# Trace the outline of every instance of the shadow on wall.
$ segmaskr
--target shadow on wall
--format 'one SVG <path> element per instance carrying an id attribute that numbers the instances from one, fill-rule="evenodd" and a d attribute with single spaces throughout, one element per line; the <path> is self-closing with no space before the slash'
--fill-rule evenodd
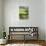
<path id="1" fill-rule="evenodd" d="M 0 39 L 3 38 L 3 33 L 4 32 L 0 31 Z"/>

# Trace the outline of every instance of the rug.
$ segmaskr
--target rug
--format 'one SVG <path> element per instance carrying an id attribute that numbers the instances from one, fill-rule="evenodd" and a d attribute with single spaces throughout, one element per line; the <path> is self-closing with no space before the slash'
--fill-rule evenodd
<path id="1" fill-rule="evenodd" d="M 43 45 L 35 44 L 8 44 L 6 45 L 4 46 L 41 46 Z"/>

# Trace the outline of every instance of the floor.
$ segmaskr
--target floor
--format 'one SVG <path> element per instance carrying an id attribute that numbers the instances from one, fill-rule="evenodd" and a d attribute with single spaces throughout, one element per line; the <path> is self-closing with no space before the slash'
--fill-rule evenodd
<path id="1" fill-rule="evenodd" d="M 1 46 L 41 46 L 43 45 L 35 44 L 9 44 L 5 45 L 0 45 Z"/>
<path id="2" fill-rule="evenodd" d="M 0 45 L 1 46 L 46 46 L 46 42 L 44 41 L 38 40 L 37 42 L 36 40 L 34 41 L 35 40 L 31 41 L 33 40 L 29 41 L 31 40 L 26 41 L 28 40 L 24 41 L 19 41 L 11 40 L 13 41 L 8 41 L 8 43 L 4 45 Z"/>

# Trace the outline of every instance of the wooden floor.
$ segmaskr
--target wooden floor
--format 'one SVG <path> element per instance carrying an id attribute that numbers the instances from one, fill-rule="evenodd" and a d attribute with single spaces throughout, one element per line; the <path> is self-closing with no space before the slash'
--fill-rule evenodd
<path id="1" fill-rule="evenodd" d="M 1 46 L 5 46 L 9 44 L 24 44 L 22 43 L 27 44 L 38 44 L 44 46 L 46 46 L 46 42 L 43 40 L 8 40 L 7 44 L 3 45 L 0 45 Z"/>
<path id="2" fill-rule="evenodd" d="M 46 46 L 46 42 L 43 40 L 15 40 L 17 41 L 13 40 L 8 42 L 9 43 L 19 43 L 30 44 L 39 44 L 43 46 Z"/>

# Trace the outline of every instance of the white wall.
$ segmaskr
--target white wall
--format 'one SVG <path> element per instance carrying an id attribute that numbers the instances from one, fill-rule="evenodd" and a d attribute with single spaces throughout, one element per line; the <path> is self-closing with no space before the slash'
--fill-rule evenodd
<path id="1" fill-rule="evenodd" d="M 46 0 L 45 1 L 45 41 L 46 39 Z"/>
<path id="2" fill-rule="evenodd" d="M 33 0 L 32 3 L 33 1 L 32 5 L 33 3 L 32 7 L 33 5 L 32 10 L 33 14 L 32 12 L 32 16 L 33 20 L 32 18 L 31 22 L 33 26 L 38 26 L 39 28 L 39 38 L 41 39 L 45 39 L 45 15 L 44 10 L 45 12 L 44 7 L 44 0 Z"/>
<path id="3" fill-rule="evenodd" d="M 2 18 L 2 0 L 0 0 L 0 27 L 1 29 L 2 20 L 1 22 Z"/>
<path id="4" fill-rule="evenodd" d="M 2 0 L 0 0 L 0 39 L 2 36 L 1 37 L 2 30 Z"/>
<path id="5" fill-rule="evenodd" d="M 44 17 L 45 19 L 44 10 L 44 0 L 4 0 L 4 18 L 5 22 L 4 20 L 5 32 L 6 30 L 8 36 L 9 32 L 9 27 L 11 26 L 15 27 L 14 26 L 16 27 L 17 26 L 21 27 L 19 26 L 34 26 L 39 27 L 39 38 L 41 39 L 45 39 L 45 21 Z M 29 19 L 27 20 L 20 20 L 19 17 L 19 6 L 24 6 L 29 7 Z"/>

